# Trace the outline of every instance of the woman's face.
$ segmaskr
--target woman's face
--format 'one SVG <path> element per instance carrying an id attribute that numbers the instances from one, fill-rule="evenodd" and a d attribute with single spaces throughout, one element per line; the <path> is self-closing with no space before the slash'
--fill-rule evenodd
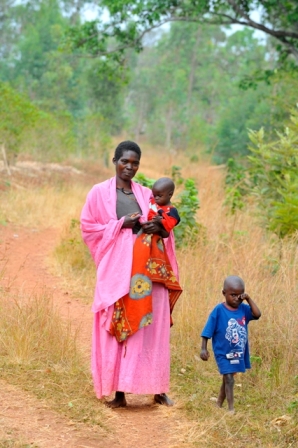
<path id="1" fill-rule="evenodd" d="M 117 160 L 113 159 L 113 163 L 115 164 L 116 170 L 116 176 L 122 180 L 127 182 L 131 180 L 135 175 L 138 170 L 140 162 L 139 155 L 133 151 L 129 150 L 128 151 L 124 151 L 122 156 L 121 156 L 119 160 Z"/>

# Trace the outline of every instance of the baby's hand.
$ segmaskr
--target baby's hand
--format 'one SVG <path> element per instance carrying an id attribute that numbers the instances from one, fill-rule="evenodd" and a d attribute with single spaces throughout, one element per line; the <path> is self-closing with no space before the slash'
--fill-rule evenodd
<path id="1" fill-rule="evenodd" d="M 157 222 L 159 222 L 163 219 L 162 216 L 159 215 L 155 215 L 152 219 L 152 221 Z"/>
<path id="2" fill-rule="evenodd" d="M 207 349 L 201 349 L 200 357 L 203 361 L 207 361 L 210 356 L 210 355 Z"/>

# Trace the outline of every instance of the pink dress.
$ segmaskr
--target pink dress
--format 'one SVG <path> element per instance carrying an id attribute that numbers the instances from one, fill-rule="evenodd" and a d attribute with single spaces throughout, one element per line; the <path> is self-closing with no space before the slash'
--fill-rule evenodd
<path id="1" fill-rule="evenodd" d="M 115 301 L 129 292 L 133 245 L 135 237 L 130 229 L 121 229 L 124 218 L 118 220 L 116 214 L 116 177 L 99 184 L 95 185 L 89 193 L 81 215 L 81 227 L 84 240 L 89 248 L 97 267 L 97 279 L 92 309 L 94 313 L 94 322 L 92 340 L 92 360 L 91 365 L 95 391 L 98 398 L 109 395 L 115 390 L 140 394 L 153 394 L 164 393 L 169 390 L 170 364 L 170 319 L 169 298 L 167 289 L 161 284 L 153 284 L 153 323 L 141 329 L 128 339 L 127 344 L 118 343 L 115 337 L 110 335 L 109 329 Z M 136 183 L 132 182 L 132 190 L 142 211 L 141 221 L 146 221 L 151 190 Z M 166 249 L 173 269 L 177 277 L 178 272 L 174 248 L 174 238 L 171 231 L 170 237 L 165 240 Z"/>

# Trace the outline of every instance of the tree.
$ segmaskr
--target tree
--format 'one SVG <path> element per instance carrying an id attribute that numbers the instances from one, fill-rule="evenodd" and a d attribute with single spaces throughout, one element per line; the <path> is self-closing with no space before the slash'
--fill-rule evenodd
<path id="1" fill-rule="evenodd" d="M 40 111 L 26 99 L 15 92 L 7 85 L 3 83 L 0 83 L 0 142 L 4 163 L 7 164 L 7 153 L 8 155 L 8 159 L 13 159 L 13 155 L 17 153 L 22 134 L 26 128 L 34 125 L 39 117 Z"/>
<path id="2" fill-rule="evenodd" d="M 138 125 L 134 129 L 137 139 L 141 131 L 152 144 L 162 145 L 167 148 L 187 149 L 193 153 L 199 149 L 205 148 L 214 154 L 214 160 L 221 163 L 236 154 L 241 155 L 247 152 L 248 137 L 247 128 L 258 129 L 262 126 L 268 127 L 270 117 L 268 96 L 270 87 L 261 83 L 253 90 L 239 92 L 239 81 L 249 72 L 266 67 L 266 49 L 253 34 L 253 30 L 245 29 L 228 36 L 218 27 L 201 26 L 195 23 L 174 23 L 168 32 L 164 32 L 155 45 L 146 46 L 143 52 L 128 63 L 131 75 L 126 104 L 129 121 Z"/>
<path id="3" fill-rule="evenodd" d="M 122 128 L 123 122 L 123 91 L 125 87 L 125 73 L 119 69 L 119 65 L 110 60 L 105 61 L 100 59 L 84 59 L 75 53 L 67 54 L 62 52 L 59 47 L 67 27 L 79 23 L 82 19 L 79 11 L 87 2 L 83 0 L 25 0 L 20 2 L 11 0 L 1 0 L 0 11 L 0 41 L 2 45 L 0 51 L 0 79 L 9 83 L 12 88 L 28 97 L 33 104 L 50 115 L 57 118 L 58 122 L 64 123 L 67 131 L 72 127 L 73 135 L 76 139 L 78 147 L 84 148 L 83 152 L 89 155 L 99 153 L 101 148 L 105 152 L 107 134 L 119 132 Z M 35 128 L 34 132 L 44 129 L 43 125 Z"/>
<path id="4" fill-rule="evenodd" d="M 102 20 L 86 22 L 81 26 L 72 28 L 69 35 L 69 44 L 71 48 L 80 48 L 92 56 L 109 55 L 123 59 L 124 50 L 128 47 L 135 47 L 139 52 L 142 48 L 142 37 L 149 31 L 166 23 L 175 21 L 228 26 L 235 24 L 242 25 L 264 32 L 267 36 L 271 36 L 276 41 L 276 47 L 282 62 L 290 53 L 298 62 L 298 5 L 296 0 L 290 0 L 286 2 L 277 0 L 147 0 L 101 0 L 100 5 L 102 14 L 106 9 L 110 13 L 109 20 Z M 255 19 L 253 13 L 257 12 L 259 18 Z"/>

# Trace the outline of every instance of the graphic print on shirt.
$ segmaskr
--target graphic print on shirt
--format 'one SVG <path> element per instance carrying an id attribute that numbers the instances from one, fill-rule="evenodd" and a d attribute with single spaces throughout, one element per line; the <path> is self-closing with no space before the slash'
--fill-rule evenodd
<path id="1" fill-rule="evenodd" d="M 226 328 L 226 332 L 225 337 L 230 343 L 231 348 L 230 352 L 226 354 L 226 358 L 229 359 L 231 364 L 238 364 L 240 363 L 239 359 L 242 359 L 244 355 L 244 351 L 247 340 L 247 333 L 245 327 L 239 324 L 239 321 L 233 318 L 228 320 L 228 327 Z M 242 324 L 245 324 L 245 317 L 241 321 Z"/>

